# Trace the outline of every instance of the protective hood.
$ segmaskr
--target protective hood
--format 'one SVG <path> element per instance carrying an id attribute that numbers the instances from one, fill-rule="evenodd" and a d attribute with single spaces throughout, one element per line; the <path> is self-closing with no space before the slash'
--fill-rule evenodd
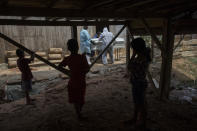
<path id="1" fill-rule="evenodd" d="M 112 33 L 108 31 L 107 27 L 104 27 L 103 32 L 101 35 L 104 46 L 105 45 L 109 44 L 109 43 L 112 39 L 113 38 L 113 34 Z"/>
<path id="2" fill-rule="evenodd" d="M 104 33 L 108 33 L 108 31 L 107 27 L 104 27 L 103 32 Z"/>

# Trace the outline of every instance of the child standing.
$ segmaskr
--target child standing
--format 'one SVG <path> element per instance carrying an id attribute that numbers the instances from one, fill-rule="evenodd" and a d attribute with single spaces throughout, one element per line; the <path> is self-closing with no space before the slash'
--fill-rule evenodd
<path id="1" fill-rule="evenodd" d="M 88 63 L 84 54 L 82 55 L 78 54 L 78 49 L 79 49 L 77 40 L 73 39 L 69 39 L 67 43 L 68 50 L 71 52 L 71 55 L 67 57 L 65 57 L 63 61 L 59 64 L 60 67 L 64 66 L 68 66 L 70 70 L 71 74 L 70 79 L 68 83 L 68 89 L 69 103 L 73 103 L 78 117 L 79 119 L 81 118 L 81 114 L 82 108 L 85 102 L 85 98 L 86 82 L 85 78 L 86 76 L 86 72 L 87 74 L 89 70 L 89 66 Z"/>
<path id="2" fill-rule="evenodd" d="M 134 104 L 134 117 L 132 121 L 133 122 L 135 123 L 136 127 L 139 127 L 144 130 L 145 128 L 146 116 L 147 114 L 146 109 L 146 105 L 145 92 L 148 85 L 146 77 L 146 75 L 148 71 L 149 65 L 151 61 L 150 48 L 146 47 L 146 45 L 145 41 L 141 38 L 136 38 L 131 42 L 131 46 L 133 49 L 133 55 L 129 62 L 128 69 L 130 73 L 130 81 L 132 85 L 132 92 Z"/>
<path id="3" fill-rule="evenodd" d="M 20 49 L 18 49 L 17 48 L 16 53 L 19 58 L 17 61 L 17 65 L 22 74 L 21 77 L 22 82 L 21 84 L 22 90 L 26 91 L 25 92 L 26 98 L 26 103 L 27 105 L 32 104 L 33 104 L 31 98 L 30 100 L 29 91 L 33 90 L 32 89 L 32 80 L 33 76 L 30 68 L 28 64 L 32 62 L 31 61 L 35 60 L 34 59 L 34 55 L 30 56 L 32 57 L 28 59 L 29 58 L 24 58 L 24 51 Z"/>

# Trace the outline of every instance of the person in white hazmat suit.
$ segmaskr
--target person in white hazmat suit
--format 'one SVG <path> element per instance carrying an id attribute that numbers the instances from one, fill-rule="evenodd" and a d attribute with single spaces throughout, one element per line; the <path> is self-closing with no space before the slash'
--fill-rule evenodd
<path id="1" fill-rule="evenodd" d="M 88 26 L 84 26 L 81 32 L 80 33 L 80 50 L 81 54 L 86 54 L 86 58 L 88 62 L 89 66 L 91 63 L 90 59 L 91 53 L 91 39 L 89 34 L 87 30 L 88 28 Z"/>
<path id="2" fill-rule="evenodd" d="M 110 42 L 113 38 L 114 37 L 113 33 L 109 32 L 106 26 L 105 28 L 104 26 L 103 33 L 102 32 L 99 38 L 99 40 L 101 40 L 103 44 L 102 45 L 102 50 L 106 49 L 105 48 Z M 107 58 L 107 54 L 108 52 L 111 60 L 112 65 L 114 63 L 113 52 L 113 44 L 103 53 L 102 57 L 102 61 L 104 65 L 108 64 Z"/>

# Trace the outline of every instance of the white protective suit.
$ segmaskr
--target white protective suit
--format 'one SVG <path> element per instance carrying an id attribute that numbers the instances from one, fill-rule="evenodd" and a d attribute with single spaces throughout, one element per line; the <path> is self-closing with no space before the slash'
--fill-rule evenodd
<path id="1" fill-rule="evenodd" d="M 105 48 L 110 42 L 112 40 L 114 36 L 111 32 L 109 32 L 107 28 L 106 26 L 103 30 L 103 34 L 102 32 L 99 38 L 99 41 L 100 39 L 103 43 L 102 48 L 103 51 Z M 107 64 L 108 64 L 107 58 L 107 54 L 108 52 L 112 63 L 114 63 L 113 52 L 113 45 L 112 45 L 103 53 L 102 57 L 102 61 L 104 65 Z"/>

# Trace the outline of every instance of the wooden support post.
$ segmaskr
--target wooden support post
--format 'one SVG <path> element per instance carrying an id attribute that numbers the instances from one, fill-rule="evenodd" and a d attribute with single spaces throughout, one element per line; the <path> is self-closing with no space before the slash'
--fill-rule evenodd
<path id="1" fill-rule="evenodd" d="M 151 29 L 148 24 L 146 20 L 144 18 L 140 20 L 143 22 L 141 23 L 143 23 L 146 30 L 151 36 L 152 38 L 155 42 L 160 50 L 162 50 L 162 45 L 158 38 L 157 37 Z"/>
<path id="2" fill-rule="evenodd" d="M 125 29 L 126 25 L 124 25 L 120 30 L 111 41 L 99 55 L 92 63 L 90 66 L 90 68 L 94 66 L 93 65 L 97 62 L 98 58 L 99 60 L 100 58 L 104 52 L 108 49 L 115 40 L 124 29 Z"/>
<path id="3" fill-rule="evenodd" d="M 72 26 L 71 28 L 71 32 L 72 38 L 77 40 L 77 26 Z"/>
<path id="4" fill-rule="evenodd" d="M 171 20 L 167 19 L 168 20 L 164 20 L 164 25 L 163 40 L 163 50 L 161 51 L 162 55 L 162 61 L 160 77 L 160 99 L 163 100 L 168 99 L 169 97 L 170 88 L 171 80 L 171 75 L 172 63 L 173 55 L 174 39 L 174 32 L 173 32 Z"/>
<path id="5" fill-rule="evenodd" d="M 152 61 L 154 61 L 154 41 L 151 37 L 151 53 Z"/>
<path id="6" fill-rule="evenodd" d="M 177 44 L 174 48 L 173 51 L 177 50 L 175 49 L 180 46 L 182 41 L 183 40 L 185 35 L 181 36 L 181 37 Z"/>
<path id="7" fill-rule="evenodd" d="M 99 21 L 97 18 L 97 23 L 101 23 L 98 25 L 96 25 L 96 33 L 101 32 L 103 32 L 104 27 L 107 27 L 110 32 L 110 30 L 109 25 L 111 24 L 106 23 L 109 21 L 105 19 L 100 19 Z"/>
<path id="8" fill-rule="evenodd" d="M 149 70 L 147 73 L 147 76 L 151 85 L 152 86 L 156 96 L 158 97 L 159 96 L 159 92 L 158 88 L 159 88 L 154 81 L 154 79 L 153 79 L 151 74 Z M 155 81 L 156 81 L 156 80 L 155 79 Z"/>
<path id="9" fill-rule="evenodd" d="M 126 35 L 126 64 L 128 68 L 128 64 L 130 59 L 131 54 L 130 56 L 130 43 L 129 30 L 127 26 Z"/>
<path id="10" fill-rule="evenodd" d="M 118 48 L 118 60 L 120 60 L 120 56 L 121 48 Z"/>
<path id="11" fill-rule="evenodd" d="M 21 49 L 31 55 L 34 54 L 34 52 L 28 49 L 22 45 L 15 41 L 5 35 L 1 33 L 0 32 L 0 37 L 7 41 L 13 45 Z M 40 56 L 36 54 L 35 55 L 35 57 L 41 61 L 52 67 L 61 72 L 69 76 L 70 76 L 70 71 L 66 69 L 59 67 L 52 63 L 51 63 L 47 60 Z"/>
<path id="12" fill-rule="evenodd" d="M 128 22 L 127 26 L 128 32 L 132 40 L 134 39 L 134 37 L 132 33 L 132 29 L 130 24 Z"/>

